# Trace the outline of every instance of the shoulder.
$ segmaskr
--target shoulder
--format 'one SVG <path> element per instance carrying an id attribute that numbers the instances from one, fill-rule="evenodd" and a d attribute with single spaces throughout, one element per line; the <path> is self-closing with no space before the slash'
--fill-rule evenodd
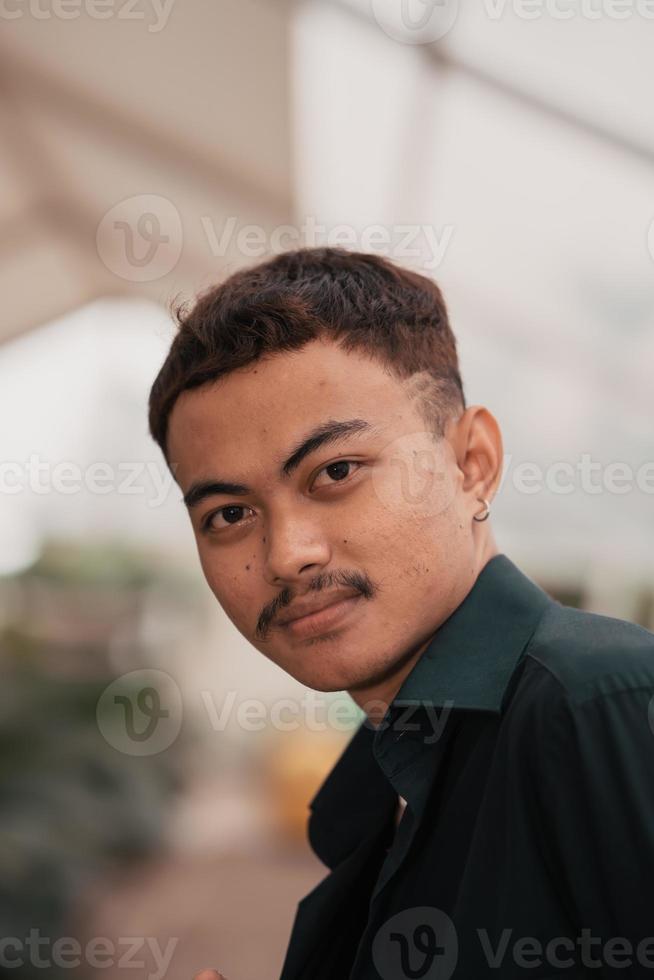
<path id="1" fill-rule="evenodd" d="M 622 619 L 589 612 L 553 602 L 546 610 L 525 651 L 525 675 L 531 678 L 532 686 L 542 688 L 550 698 L 557 695 L 572 705 L 580 705 L 589 699 L 650 687 L 654 694 L 654 633 L 642 627 Z"/>
<path id="2" fill-rule="evenodd" d="M 654 635 L 645 628 L 617 619 L 560 606 L 547 612 L 525 650 L 516 675 L 516 684 L 500 725 L 500 745 L 510 779 L 528 799 L 536 800 L 552 821 L 563 826 L 587 801 L 607 818 L 620 807 L 636 815 L 633 822 L 640 825 L 644 812 L 650 822 L 654 807 L 654 771 L 651 766 L 654 747 Z"/>
<path id="3" fill-rule="evenodd" d="M 548 759 L 559 764 L 582 745 L 591 754 L 600 745 L 618 741 L 625 746 L 634 740 L 650 749 L 654 742 L 654 634 L 642 627 L 621 619 L 587 612 L 553 602 L 546 610 L 525 649 L 515 674 L 512 694 L 504 712 L 503 733 L 517 756 L 529 761 L 537 755 L 539 769 Z"/>

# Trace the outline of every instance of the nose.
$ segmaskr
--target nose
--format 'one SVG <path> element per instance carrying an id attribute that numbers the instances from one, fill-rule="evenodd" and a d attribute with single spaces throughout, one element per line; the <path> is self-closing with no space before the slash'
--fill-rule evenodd
<path id="1" fill-rule="evenodd" d="M 327 535 L 314 514 L 309 515 L 300 503 L 277 509 L 269 515 L 265 523 L 264 538 L 264 577 L 271 586 L 277 587 L 291 585 L 311 576 L 328 565 L 332 554 Z"/>

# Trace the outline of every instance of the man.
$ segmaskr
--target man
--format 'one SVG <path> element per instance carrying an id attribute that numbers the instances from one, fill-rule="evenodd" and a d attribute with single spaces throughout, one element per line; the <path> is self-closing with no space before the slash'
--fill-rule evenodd
<path id="1" fill-rule="evenodd" d="M 498 423 L 484 406 L 466 406 L 454 339 L 440 291 L 432 281 L 377 257 L 328 248 L 285 253 L 204 293 L 191 310 L 176 310 L 180 328 L 150 396 L 150 426 L 185 497 L 206 581 L 230 619 L 258 650 L 314 691 L 348 691 L 366 717 L 311 803 L 309 841 L 330 872 L 299 904 L 281 980 L 447 978 L 654 975 L 654 909 L 649 897 L 654 874 L 654 635 L 639 626 L 561 606 L 525 575 L 496 545 L 488 517 L 501 475 L 503 448 Z"/>

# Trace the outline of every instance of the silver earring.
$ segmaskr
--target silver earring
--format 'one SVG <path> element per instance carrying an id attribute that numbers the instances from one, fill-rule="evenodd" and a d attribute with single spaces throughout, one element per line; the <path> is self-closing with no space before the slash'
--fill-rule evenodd
<path id="1" fill-rule="evenodd" d="M 476 498 L 485 505 L 485 512 L 483 516 L 473 515 L 473 520 L 479 522 L 483 522 L 489 517 L 490 513 L 490 503 L 484 498 Z"/>

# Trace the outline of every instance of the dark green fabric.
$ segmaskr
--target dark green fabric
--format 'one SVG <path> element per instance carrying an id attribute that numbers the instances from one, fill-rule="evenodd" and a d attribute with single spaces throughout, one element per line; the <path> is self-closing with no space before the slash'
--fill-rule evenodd
<path id="1" fill-rule="evenodd" d="M 449 978 L 654 977 L 654 706 L 654 634 L 629 622 L 576 610 L 554 601 L 503 553 L 487 562 L 466 598 L 438 630 L 405 681 L 377 731 L 364 721 L 310 804 L 309 842 L 330 872 L 298 906 L 281 980 L 445 980 Z M 394 824 L 398 793 L 408 802 L 396 834 Z"/>

